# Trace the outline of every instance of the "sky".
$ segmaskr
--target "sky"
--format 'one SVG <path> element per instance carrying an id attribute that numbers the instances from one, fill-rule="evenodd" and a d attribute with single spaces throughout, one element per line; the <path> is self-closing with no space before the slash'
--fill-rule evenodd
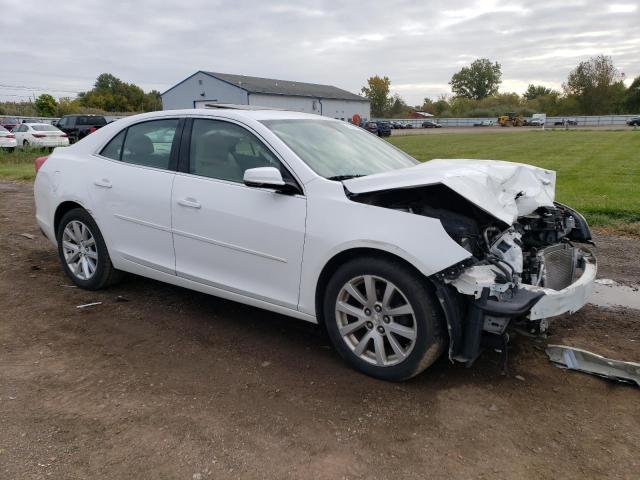
<path id="1" fill-rule="evenodd" d="M 530 82 L 560 89 L 570 70 L 582 61 L 600 53 L 612 56 L 615 65 L 626 74 L 627 83 L 640 74 L 640 0 L 581 0 L 493 1 L 423 0 L 313 1 L 139 0 L 128 2 L 117 0 L 20 0 L 0 0 L 0 101 L 21 100 L 47 92 L 57 97 L 74 95 L 90 89 L 99 73 L 111 73 L 125 81 L 162 92 L 196 71 L 205 70 L 334 85 L 358 94 L 370 75 L 389 76 L 393 93 L 398 93 L 411 105 L 421 104 L 423 99 L 450 93 L 449 80 L 454 72 L 478 58 L 488 58 L 502 64 L 503 81 L 500 91 L 522 93 Z"/>

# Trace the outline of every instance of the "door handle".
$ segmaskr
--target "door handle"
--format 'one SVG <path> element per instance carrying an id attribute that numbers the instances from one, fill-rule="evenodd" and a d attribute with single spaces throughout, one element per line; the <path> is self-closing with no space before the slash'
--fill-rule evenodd
<path id="1" fill-rule="evenodd" d="M 188 197 L 180 200 L 179 199 L 177 203 L 182 206 L 190 208 L 199 209 L 201 208 L 201 204 L 196 200 L 192 198 Z"/>
<path id="2" fill-rule="evenodd" d="M 94 183 L 95 186 L 103 188 L 112 188 L 112 184 L 111 183 L 108 179 L 104 178 L 100 180 L 95 180 Z"/>

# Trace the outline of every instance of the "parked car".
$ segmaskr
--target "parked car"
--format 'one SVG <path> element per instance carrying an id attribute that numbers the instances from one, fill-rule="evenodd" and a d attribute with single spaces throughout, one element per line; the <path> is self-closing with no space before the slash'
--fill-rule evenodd
<path id="1" fill-rule="evenodd" d="M 505 345 L 510 323 L 529 332 L 545 329 L 548 317 L 576 311 L 586 303 L 597 273 L 594 255 L 574 242 L 590 242 L 589 227 L 580 213 L 554 201 L 556 172 L 523 164 L 481 160 L 438 160 L 422 163 L 382 140 L 348 123 L 317 115 L 277 110 L 196 109 L 189 111 L 164 111 L 132 116 L 106 126 L 84 140 L 41 159 L 34 184 L 36 220 L 44 235 L 56 246 L 63 270 L 78 287 L 94 291 L 108 286 L 128 272 L 317 323 L 325 329 L 336 351 L 354 368 L 381 379 L 400 380 L 419 374 L 447 350 L 450 360 L 472 365 L 484 345 Z"/>
<path id="2" fill-rule="evenodd" d="M 363 128 L 369 132 L 378 135 L 378 126 L 376 122 L 365 122 Z"/>
<path id="3" fill-rule="evenodd" d="M 429 120 L 422 122 L 422 128 L 440 128 L 443 126 L 442 125 L 434 121 Z"/>
<path id="4" fill-rule="evenodd" d="M 54 125 L 68 135 L 70 143 L 73 143 L 82 139 L 108 123 L 104 116 L 96 115 L 65 115 Z"/>
<path id="5" fill-rule="evenodd" d="M 541 119 L 534 119 L 536 118 L 529 120 L 524 124 L 527 126 L 541 126 L 545 125 L 545 121 Z"/>
<path id="6" fill-rule="evenodd" d="M 405 122 L 402 128 L 405 129 L 412 129 L 414 128 L 413 124 L 409 122 Z"/>
<path id="7" fill-rule="evenodd" d="M 487 127 L 492 126 L 494 125 L 494 121 L 490 120 L 483 120 L 481 121 L 476 122 L 472 125 L 475 127 Z"/>
<path id="8" fill-rule="evenodd" d="M 11 131 L 20 123 L 17 118 L 9 117 L 0 117 L 0 126 L 4 128 L 9 131 Z"/>
<path id="9" fill-rule="evenodd" d="M 391 126 L 389 122 L 383 121 L 377 121 L 376 124 L 378 128 L 377 132 L 378 136 L 383 137 L 390 136 L 391 134 Z"/>
<path id="10" fill-rule="evenodd" d="M 640 126 L 640 117 L 635 117 L 625 122 L 630 126 Z"/>
<path id="11" fill-rule="evenodd" d="M 573 119 L 562 119 L 554 122 L 554 126 L 567 126 L 565 125 L 573 126 L 577 126 L 578 124 L 577 120 Z"/>
<path id="12" fill-rule="evenodd" d="M 395 129 L 402 129 L 403 127 L 401 123 L 396 121 L 391 121 L 393 122 L 390 122 L 392 128 Z"/>
<path id="13" fill-rule="evenodd" d="M 52 149 L 59 146 L 69 146 L 69 140 L 66 134 L 54 126 L 49 124 L 39 123 L 35 124 L 29 123 L 23 123 L 13 130 L 18 147 L 25 149 L 30 148 L 48 148 Z"/>
<path id="14" fill-rule="evenodd" d="M 16 146 L 16 142 L 15 135 L 3 127 L 0 126 L 0 150 L 4 151 L 13 152 Z"/>

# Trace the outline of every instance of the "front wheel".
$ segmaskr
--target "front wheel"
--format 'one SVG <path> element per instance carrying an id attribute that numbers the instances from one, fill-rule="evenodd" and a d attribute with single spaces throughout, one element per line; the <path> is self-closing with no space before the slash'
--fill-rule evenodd
<path id="1" fill-rule="evenodd" d="M 113 267 L 105 242 L 97 225 L 89 213 L 85 209 L 75 208 L 66 213 L 61 220 L 57 233 L 58 253 L 64 270 L 68 277 L 79 287 L 89 290 L 98 290 L 116 282 L 121 277 L 122 273 Z"/>
<path id="2" fill-rule="evenodd" d="M 348 363 L 359 371 L 380 379 L 395 381 L 408 379 L 420 373 L 434 362 L 443 351 L 446 343 L 442 314 L 424 278 L 402 262 L 372 257 L 356 259 L 341 266 L 328 283 L 323 306 L 325 326 L 335 348 Z"/>

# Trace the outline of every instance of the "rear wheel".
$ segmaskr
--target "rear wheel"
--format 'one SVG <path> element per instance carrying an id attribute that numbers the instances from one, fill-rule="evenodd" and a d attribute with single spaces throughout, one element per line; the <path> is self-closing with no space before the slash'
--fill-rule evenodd
<path id="1" fill-rule="evenodd" d="M 77 208 L 66 213 L 61 220 L 57 233 L 58 252 L 64 271 L 75 284 L 82 288 L 90 290 L 98 290 L 114 283 L 121 278 L 122 273 L 113 267 L 104 240 L 96 223 L 86 210 Z"/>
<path id="2" fill-rule="evenodd" d="M 344 264 L 332 277 L 326 289 L 324 304 L 324 320 L 330 338 L 335 348 L 346 361 L 355 368 L 367 374 L 381 379 L 394 381 L 407 379 L 420 373 L 434 362 L 442 352 L 446 343 L 441 313 L 423 277 L 401 262 L 378 258 L 360 258 Z"/>

